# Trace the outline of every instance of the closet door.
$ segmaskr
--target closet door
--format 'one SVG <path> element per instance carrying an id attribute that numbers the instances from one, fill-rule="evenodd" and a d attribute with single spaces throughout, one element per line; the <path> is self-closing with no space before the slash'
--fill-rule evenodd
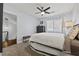
<path id="1" fill-rule="evenodd" d="M 62 19 L 54 19 L 54 23 L 53 21 L 54 25 L 54 30 L 53 28 L 54 32 L 62 33 L 60 32 L 62 32 Z"/>

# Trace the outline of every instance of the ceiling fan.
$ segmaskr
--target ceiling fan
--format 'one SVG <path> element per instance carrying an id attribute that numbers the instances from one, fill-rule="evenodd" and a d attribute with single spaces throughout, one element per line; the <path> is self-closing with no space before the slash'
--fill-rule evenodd
<path id="1" fill-rule="evenodd" d="M 49 14 L 54 13 L 54 11 L 50 12 L 46 11 L 48 10 L 52 7 L 47 7 L 45 10 L 44 7 L 35 7 L 41 12 L 37 12 L 34 14 L 41 14 L 42 17 L 44 14 Z"/>

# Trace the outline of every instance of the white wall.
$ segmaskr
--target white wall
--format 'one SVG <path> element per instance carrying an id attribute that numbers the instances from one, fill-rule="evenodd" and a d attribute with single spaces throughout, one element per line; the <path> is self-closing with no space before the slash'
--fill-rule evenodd
<path id="1" fill-rule="evenodd" d="M 39 23 L 39 20 L 34 17 L 33 17 L 30 15 L 28 15 L 24 13 L 20 12 L 17 10 L 11 7 L 4 4 L 4 11 L 15 15 L 17 16 L 17 43 L 23 42 L 22 41 L 22 37 L 25 36 L 30 35 L 36 32 L 36 27 Z"/>
<path id="2" fill-rule="evenodd" d="M 24 36 L 31 35 L 36 32 L 36 26 L 39 25 L 39 20 L 38 20 L 35 18 L 26 14 L 21 13 L 18 17 L 17 22 L 17 43 L 21 41 L 22 41 L 22 37 Z"/>
<path id="3" fill-rule="evenodd" d="M 73 9 L 74 13 L 75 24 L 79 24 L 79 4 L 78 3 L 76 4 L 75 5 Z"/>
<path id="4" fill-rule="evenodd" d="M 17 34 L 16 36 L 17 29 L 16 25 L 17 26 L 16 24 L 17 22 L 16 18 L 17 20 L 16 16 L 9 14 L 4 12 L 3 15 L 3 31 L 8 31 L 8 40 L 16 39 Z M 4 37 L 6 36 L 3 36 L 3 41 L 6 39 Z M 8 21 L 4 19 L 7 18 L 8 18 Z M 8 29 L 5 28 L 6 26 L 7 28 Z"/>
<path id="5" fill-rule="evenodd" d="M 63 19 L 65 20 L 70 19 L 70 20 L 73 19 L 71 20 L 76 20 L 77 24 L 79 20 L 78 21 L 79 17 L 79 16 L 77 12 L 78 12 L 79 8 L 76 13 L 77 13 L 76 15 L 78 16 L 75 16 L 75 13 L 74 11 L 68 11 L 70 12 L 67 12 L 63 14 L 52 16 L 46 18 L 40 19 L 37 20 L 36 18 L 26 14 L 22 13 L 15 9 L 9 6 L 5 5 L 4 6 L 4 11 L 8 12 L 9 13 L 15 14 L 17 17 L 17 42 L 19 43 L 21 40 L 23 36 L 30 35 L 33 33 L 35 33 L 35 29 L 37 25 L 38 25 L 40 20 L 43 20 L 44 22 L 45 27 L 46 25 L 46 20 L 60 19 L 62 18 Z M 74 12 L 74 14 L 73 16 L 73 13 Z M 73 9 L 74 9 L 74 8 L 73 7 Z M 63 15 L 63 18 L 62 17 Z M 76 18 L 77 19 L 75 19 L 75 18 Z"/>
<path id="6" fill-rule="evenodd" d="M 17 25 L 12 23 L 9 23 L 9 40 L 16 39 L 17 35 Z"/>

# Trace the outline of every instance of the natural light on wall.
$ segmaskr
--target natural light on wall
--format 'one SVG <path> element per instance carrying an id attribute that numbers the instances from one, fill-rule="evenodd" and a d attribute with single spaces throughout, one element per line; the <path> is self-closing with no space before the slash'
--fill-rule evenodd
<path id="1" fill-rule="evenodd" d="M 66 22 L 65 20 L 65 27 L 68 28 L 72 28 L 74 24 L 75 23 L 71 20 L 67 20 Z"/>

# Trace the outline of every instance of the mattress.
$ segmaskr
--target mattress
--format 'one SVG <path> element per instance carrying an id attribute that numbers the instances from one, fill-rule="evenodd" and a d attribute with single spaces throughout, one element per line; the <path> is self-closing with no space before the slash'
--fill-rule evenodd
<path id="1" fill-rule="evenodd" d="M 32 41 L 33 42 L 37 42 L 48 46 L 57 48 L 58 49 L 63 50 L 64 40 L 65 42 L 64 35 L 65 34 L 59 33 L 36 33 L 38 34 L 33 34 L 30 39 L 30 43 Z"/>
<path id="2" fill-rule="evenodd" d="M 51 48 L 41 45 L 36 43 L 30 42 L 31 44 L 31 49 L 36 52 L 40 54 L 48 56 L 48 55 L 51 56 L 72 56 L 72 55 L 65 53 L 62 51 Z"/>
<path id="3" fill-rule="evenodd" d="M 45 54 L 46 56 L 46 54 L 49 55 L 60 55 L 61 51 L 59 51 L 55 49 L 44 46 L 36 43 L 32 43 L 31 41 L 31 49 L 35 49 L 34 50 Z"/>

